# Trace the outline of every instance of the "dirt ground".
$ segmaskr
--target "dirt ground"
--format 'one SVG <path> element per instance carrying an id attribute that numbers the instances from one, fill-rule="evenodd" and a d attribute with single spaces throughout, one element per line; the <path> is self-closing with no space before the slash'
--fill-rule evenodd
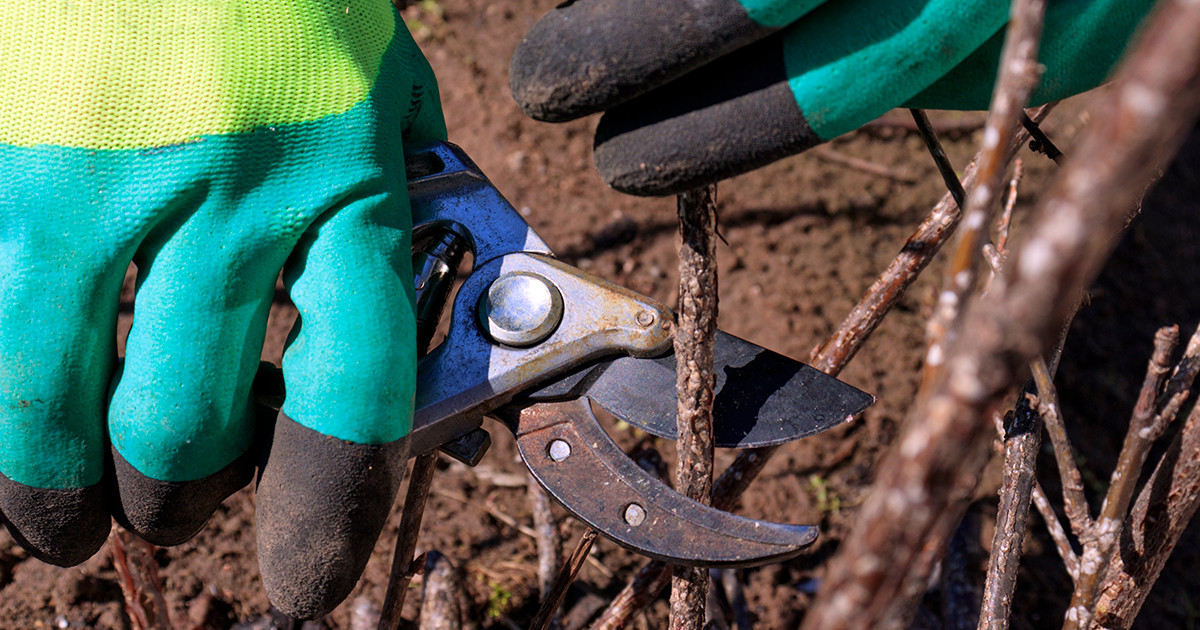
<path id="1" fill-rule="evenodd" d="M 883 121 L 805 154 L 720 185 L 720 322 L 724 330 L 801 359 L 833 330 L 945 190 L 904 112 L 891 112 Z M 591 167 L 592 118 L 563 125 L 539 124 L 520 115 L 507 91 L 507 62 L 521 35 L 550 4 L 531 0 L 426 0 L 405 14 L 439 77 L 450 133 L 564 260 L 672 305 L 676 297 L 676 242 L 673 200 L 629 198 L 605 188 Z M 791 562 L 740 572 L 755 629 L 794 628 L 870 485 L 875 464 L 898 432 L 917 387 L 923 343 L 923 324 L 942 279 L 936 263 L 908 293 L 840 378 L 879 397 L 858 421 L 783 448 L 744 499 L 739 512 L 755 518 L 821 525 L 823 535 L 810 551 Z M 1065 406 L 1094 490 L 1109 474 L 1157 325 L 1196 325 L 1199 300 L 1184 274 L 1200 262 L 1187 198 L 1167 197 L 1165 220 L 1138 222 L 1073 328 L 1060 380 Z M 505 428 L 489 424 L 495 445 L 475 470 L 443 459 L 426 514 L 420 550 L 439 550 L 460 568 L 478 628 L 526 627 L 537 608 L 536 547 L 531 538 L 509 523 L 532 524 L 523 468 Z M 156 553 L 173 619 L 206 628 L 287 627 L 270 613 L 256 569 L 252 491 L 246 490 L 229 499 L 195 540 Z M 0 532 L 0 628 L 127 628 L 108 549 L 78 568 L 58 569 L 30 559 Z M 1034 518 L 1014 611 L 1015 629 L 1058 627 L 1069 596 L 1069 581 L 1039 521 Z M 1195 564 L 1198 547 L 1185 541 L 1141 618 L 1144 627 L 1191 628 L 1200 615 Z M 645 560 L 602 539 L 567 600 L 568 609 L 589 593 L 610 599 Z M 398 504 L 363 579 L 348 601 L 315 627 L 350 628 L 355 603 L 381 603 L 400 512 Z M 952 161 L 961 168 L 975 151 L 981 114 L 933 113 Z M 972 511 L 969 555 L 980 568 L 990 542 L 996 478 L 994 465 Z M 1044 127 L 1070 153 L 1071 139 L 1086 121 L 1085 104 L 1068 103 Z M 1015 226 L 1054 168 L 1047 159 L 1025 152 L 1026 171 Z M 291 314 L 289 304 L 279 303 L 263 357 L 278 361 Z M 665 628 L 665 595 L 633 627 Z M 559 509 L 559 528 L 570 550 L 583 528 Z M 1044 459 L 1041 477 L 1053 496 L 1056 483 L 1051 460 Z M 405 609 L 414 618 L 420 598 L 419 577 Z M 881 173 L 845 164 L 844 155 L 872 163 Z M 641 438 L 623 431 L 615 438 L 629 447 Z M 925 603 L 936 611 L 937 588 Z M 670 457 L 669 444 L 653 443 Z M 719 466 L 732 458 L 720 452 Z"/>

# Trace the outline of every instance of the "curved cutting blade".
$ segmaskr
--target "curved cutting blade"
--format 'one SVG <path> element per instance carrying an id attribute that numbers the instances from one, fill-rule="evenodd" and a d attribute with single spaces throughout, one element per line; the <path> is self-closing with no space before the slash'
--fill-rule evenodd
<path id="1" fill-rule="evenodd" d="M 495 415 L 509 424 L 515 433 L 522 457 L 537 480 L 555 499 L 580 520 L 620 544 L 645 555 L 671 563 L 698 566 L 753 566 L 788 559 L 799 554 L 818 537 L 816 526 L 787 525 L 755 520 L 724 512 L 684 497 L 647 473 L 626 456 L 601 428 L 585 399 L 567 401 L 501 408 Z"/>
<path id="2" fill-rule="evenodd" d="M 784 443 L 819 433 L 852 419 L 874 402 L 874 397 L 800 362 L 729 334 L 718 331 L 714 349 L 715 382 L 713 416 L 715 445 L 724 448 L 754 448 Z M 676 357 L 671 353 L 654 359 L 623 357 L 604 360 L 522 396 L 536 402 L 587 397 L 621 420 L 659 437 L 676 440 Z"/>

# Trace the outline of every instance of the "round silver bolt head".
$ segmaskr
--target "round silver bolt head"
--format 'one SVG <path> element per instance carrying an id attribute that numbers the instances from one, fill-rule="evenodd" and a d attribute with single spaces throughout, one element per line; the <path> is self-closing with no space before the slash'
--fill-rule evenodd
<path id="1" fill-rule="evenodd" d="M 539 275 L 527 272 L 512 272 L 497 278 L 480 298 L 478 313 L 480 324 L 491 339 L 500 344 L 516 347 L 528 347 L 542 342 L 554 332 L 563 317 L 563 300 L 560 292 L 550 281 Z"/>
<path id="2" fill-rule="evenodd" d="M 642 506 L 636 503 L 630 503 L 625 509 L 623 517 L 626 523 L 632 526 L 638 526 L 643 523 L 646 517 L 646 511 Z"/>
<path id="3" fill-rule="evenodd" d="M 571 454 L 571 447 L 569 443 L 563 440 L 556 439 L 551 442 L 548 448 L 548 454 L 553 461 L 560 462 L 566 460 Z"/>

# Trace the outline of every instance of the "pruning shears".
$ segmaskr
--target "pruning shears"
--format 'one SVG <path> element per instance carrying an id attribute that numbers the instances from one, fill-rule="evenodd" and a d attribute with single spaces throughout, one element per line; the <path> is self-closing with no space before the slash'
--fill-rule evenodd
<path id="1" fill-rule="evenodd" d="M 468 253 L 473 257 L 472 269 L 454 296 L 448 336 L 419 362 L 412 444 L 414 455 L 439 449 L 473 466 L 483 455 L 491 440 L 480 427 L 485 414 L 500 420 L 514 435 L 525 464 L 548 493 L 577 518 L 618 543 L 649 556 L 682 565 L 750 566 L 794 557 L 817 538 L 816 526 L 778 524 L 737 516 L 688 499 L 636 465 L 609 437 L 593 413 L 593 404 L 636 428 L 664 438 L 676 439 L 676 373 L 673 352 L 674 313 L 661 303 L 556 260 L 551 249 L 457 146 L 442 142 L 411 148 L 406 156 L 414 225 L 414 255 L 421 343 L 427 344 L 449 298 L 458 267 Z M 752 448 L 778 444 L 810 436 L 852 419 L 875 401 L 873 397 L 803 364 L 728 334 L 718 333 L 715 351 L 714 443 L 721 448 Z"/>

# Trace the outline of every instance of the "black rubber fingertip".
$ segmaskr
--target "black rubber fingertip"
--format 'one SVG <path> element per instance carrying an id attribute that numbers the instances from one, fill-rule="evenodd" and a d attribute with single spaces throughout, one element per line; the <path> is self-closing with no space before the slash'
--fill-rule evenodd
<path id="1" fill-rule="evenodd" d="M 94 555 L 104 543 L 112 524 L 105 503 L 103 485 L 69 489 L 45 489 L 26 486 L 0 475 L 0 509 L 9 533 L 17 543 L 34 557 L 49 564 L 65 567 L 78 565 Z"/>
<path id="2" fill-rule="evenodd" d="M 640 0 L 585 0 L 562 4 L 543 16 L 527 33 L 515 51 L 510 64 L 510 86 L 516 102 L 527 115 L 547 122 L 562 122 L 607 109 L 628 100 L 750 42 L 760 39 L 777 30 L 754 23 L 737 0 L 658 0 L 646 3 Z"/>
<path id="3" fill-rule="evenodd" d="M 773 38 L 730 55 L 670 84 L 606 113 L 597 129 L 594 150 L 595 163 L 605 181 L 618 191 L 643 196 L 675 194 L 712 182 L 745 173 L 823 142 L 813 131 L 795 101 L 787 81 L 779 38 Z"/>
<path id="4" fill-rule="evenodd" d="M 257 532 L 259 563 L 264 587 L 273 605 L 296 619 L 314 619 L 327 614 L 349 595 L 364 568 L 387 518 L 406 469 L 409 446 L 407 438 L 380 445 L 355 444 L 327 436 L 299 424 L 280 413 L 266 464 L 261 469 L 257 493 Z"/>
<path id="5" fill-rule="evenodd" d="M 246 453 L 214 474 L 196 480 L 181 482 L 162 481 L 143 474 L 127 461 L 113 447 L 112 461 L 115 483 L 112 510 L 113 517 L 124 527 L 150 543 L 161 546 L 181 545 L 202 529 L 221 502 L 248 484 L 253 478 L 254 464 L 251 453 Z"/>

